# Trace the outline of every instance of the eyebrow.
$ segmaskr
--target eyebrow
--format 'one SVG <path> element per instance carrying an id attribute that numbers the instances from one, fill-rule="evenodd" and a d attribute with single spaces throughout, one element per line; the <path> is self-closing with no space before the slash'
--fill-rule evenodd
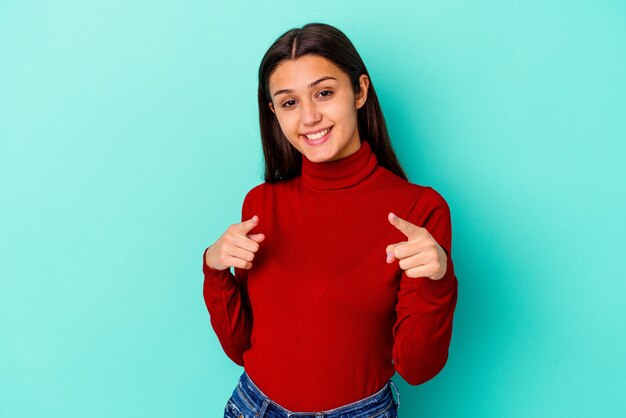
<path id="1" fill-rule="evenodd" d="M 325 76 L 315 81 L 308 85 L 309 89 L 326 80 L 332 79 L 333 80 L 338 80 L 334 77 L 330 76 Z M 283 89 L 276 91 L 273 96 L 277 96 L 279 94 L 289 93 L 293 93 L 293 89 Z"/>

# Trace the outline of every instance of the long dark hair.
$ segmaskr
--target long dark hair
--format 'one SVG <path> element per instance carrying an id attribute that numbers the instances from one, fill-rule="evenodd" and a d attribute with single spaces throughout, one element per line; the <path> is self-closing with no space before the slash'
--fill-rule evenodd
<path id="1" fill-rule="evenodd" d="M 279 37 L 266 52 L 260 64 L 259 73 L 258 99 L 260 130 L 265 160 L 265 182 L 273 182 L 294 178 L 301 173 L 302 154 L 292 146 L 284 135 L 276 117 L 269 107 L 271 100 L 269 89 L 269 78 L 274 70 L 283 60 L 296 59 L 307 54 L 318 55 L 331 61 L 349 76 L 355 94 L 360 91 L 359 78 L 361 74 L 369 75 L 364 63 L 353 45 L 343 32 L 331 25 L 320 23 L 309 23 L 300 28 L 291 29 Z M 361 140 L 367 141 L 377 158 L 379 164 L 405 180 L 406 176 L 391 145 L 383 114 L 371 78 L 366 102 L 357 112 L 358 129 Z"/>

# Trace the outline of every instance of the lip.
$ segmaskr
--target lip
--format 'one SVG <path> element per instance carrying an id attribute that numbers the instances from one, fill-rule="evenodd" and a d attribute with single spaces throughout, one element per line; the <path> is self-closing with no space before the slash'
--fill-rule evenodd
<path id="1" fill-rule="evenodd" d="M 306 133 L 308 134 L 312 134 L 323 131 L 323 130 L 328 129 L 329 129 L 328 133 L 321 138 L 317 140 L 312 140 L 308 139 L 305 135 L 301 135 L 303 139 L 306 144 L 312 146 L 316 146 L 325 143 L 329 138 L 333 128 L 332 126 L 329 128 L 323 128 L 315 131 L 309 132 Z"/>
<path id="2" fill-rule="evenodd" d="M 306 136 L 307 135 L 315 134 L 322 131 L 326 129 L 330 129 L 333 127 L 331 126 L 332 127 L 327 127 L 318 129 L 313 131 L 310 131 L 302 133 L 302 135 Z"/>

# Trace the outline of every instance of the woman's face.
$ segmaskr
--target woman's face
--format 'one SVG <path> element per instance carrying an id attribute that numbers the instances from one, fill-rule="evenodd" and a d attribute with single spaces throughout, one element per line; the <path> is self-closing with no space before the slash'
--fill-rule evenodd
<path id="1" fill-rule="evenodd" d="M 279 64 L 269 78 L 269 88 L 272 101 L 268 104 L 274 113 L 285 136 L 293 146 L 312 162 L 320 162 L 336 160 L 350 155 L 359 149 L 360 143 L 357 120 L 357 110 L 365 104 L 369 85 L 369 78 L 363 74 L 360 78 L 360 93 L 354 94 L 348 75 L 330 61 L 318 55 L 305 55 L 293 60 L 286 60 Z"/>

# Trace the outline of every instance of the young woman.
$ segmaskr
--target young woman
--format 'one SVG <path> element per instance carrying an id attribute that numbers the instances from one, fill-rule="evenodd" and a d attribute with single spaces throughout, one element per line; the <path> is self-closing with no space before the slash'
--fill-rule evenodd
<path id="1" fill-rule="evenodd" d="M 351 42 L 342 32 L 331 26 L 317 23 L 290 30 L 278 38 L 264 56 L 260 66 L 258 96 L 261 135 L 265 160 L 265 181 L 248 192 L 243 202 L 241 223 L 230 225 L 219 239 L 205 250 L 203 257 L 204 297 L 213 327 L 226 354 L 245 369 L 225 409 L 225 417 L 396 417 L 399 400 L 393 398 L 391 378 L 396 371 L 409 383 L 416 386 L 434 377 L 446 363 L 457 296 L 457 283 L 451 257 L 451 219 L 448 204 L 433 188 L 409 183 L 391 146 L 380 105 L 367 69 Z"/>

